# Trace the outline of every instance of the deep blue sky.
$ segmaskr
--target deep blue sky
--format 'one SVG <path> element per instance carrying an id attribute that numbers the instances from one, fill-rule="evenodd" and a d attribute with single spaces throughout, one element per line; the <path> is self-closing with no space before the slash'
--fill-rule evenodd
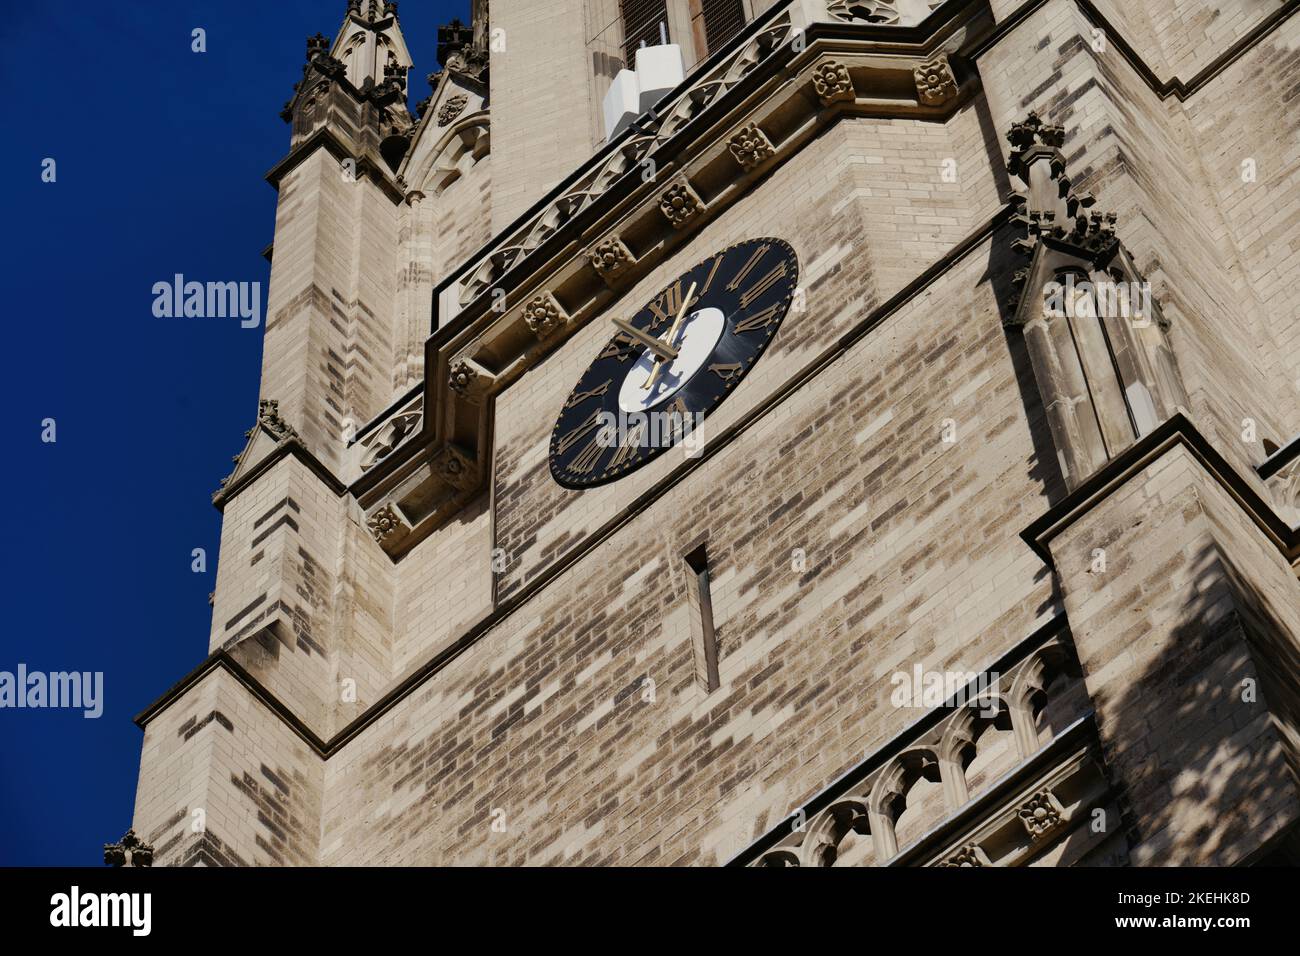
<path id="1" fill-rule="evenodd" d="M 3 186 L 6 360 L 3 389 L 4 614 L 0 632 L 0 670 L 103 671 L 104 716 L 90 721 L 76 711 L 0 709 L 0 865 L 101 865 L 103 842 L 117 840 L 130 824 L 142 738 L 130 719 L 202 660 L 206 653 L 220 526 L 210 499 L 255 417 L 263 329 L 242 329 L 237 319 L 154 318 L 151 287 L 179 272 L 199 281 L 261 281 L 264 307 L 269 267 L 259 253 L 272 239 L 276 195 L 262 177 L 288 150 L 288 128 L 277 114 L 300 75 L 308 34 L 335 35 L 345 14 L 346 0 L 42 2 L 9 5 L 0 26 L 0 87 L 9 92 L 9 119 L 0 161 Z M 468 13 L 468 0 L 403 0 L 402 27 L 413 58 L 411 102 L 428 95 L 425 75 L 435 69 L 436 25 Z M 192 549 L 207 549 L 207 574 L 191 572 Z M 57 182 L 41 182 L 41 163 L 48 156 L 57 161 Z M 191 30 L 206 29 L 207 53 L 191 53 Z M 41 443 L 41 421 L 57 421 L 57 443 Z"/>

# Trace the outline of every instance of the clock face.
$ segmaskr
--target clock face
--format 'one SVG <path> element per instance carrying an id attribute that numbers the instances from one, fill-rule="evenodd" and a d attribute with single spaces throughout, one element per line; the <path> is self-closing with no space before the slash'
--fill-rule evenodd
<path id="1" fill-rule="evenodd" d="M 584 488 L 606 483 L 632 472 L 675 444 L 691 440 L 703 419 L 731 393 L 763 353 L 790 307 L 798 281 L 798 261 L 791 246 L 778 238 L 752 239 L 724 249 L 679 276 L 633 316 L 615 316 L 609 320 L 614 335 L 583 374 L 559 413 L 550 444 L 550 469 L 556 481 L 567 488 Z"/>

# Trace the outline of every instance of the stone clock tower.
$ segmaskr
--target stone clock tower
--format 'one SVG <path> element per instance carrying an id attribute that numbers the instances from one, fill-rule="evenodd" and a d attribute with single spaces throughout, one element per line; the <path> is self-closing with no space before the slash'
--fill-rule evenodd
<path id="1" fill-rule="evenodd" d="M 430 95 L 410 112 L 408 52 L 396 3 L 351 0 L 336 36 L 315 35 L 285 116 L 289 151 L 267 176 L 279 193 L 258 413 L 233 471 L 213 498 L 224 518 L 208 658 L 137 718 L 145 738 L 132 830 L 156 864 L 1099 865 L 1287 862 L 1297 851 L 1300 664 L 1300 314 L 1290 291 L 1300 277 L 1297 3 L 1062 0 L 508 0 L 440 29 Z"/>

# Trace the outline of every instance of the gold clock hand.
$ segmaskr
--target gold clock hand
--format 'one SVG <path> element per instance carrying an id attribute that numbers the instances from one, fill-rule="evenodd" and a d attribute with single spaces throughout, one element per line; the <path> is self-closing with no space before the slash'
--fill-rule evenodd
<path id="1" fill-rule="evenodd" d="M 688 310 L 697 287 L 697 282 L 692 282 L 679 310 L 678 314 L 665 339 L 670 346 L 674 342 L 679 328 Z M 657 360 L 654 364 L 645 386 L 646 391 L 652 389 L 658 377 L 663 364 Z"/>
<path id="2" fill-rule="evenodd" d="M 639 342 L 655 354 L 659 359 L 672 360 L 678 356 L 678 350 L 660 339 L 644 331 L 617 317 L 613 317 L 611 322 L 624 333 L 633 339 Z"/>

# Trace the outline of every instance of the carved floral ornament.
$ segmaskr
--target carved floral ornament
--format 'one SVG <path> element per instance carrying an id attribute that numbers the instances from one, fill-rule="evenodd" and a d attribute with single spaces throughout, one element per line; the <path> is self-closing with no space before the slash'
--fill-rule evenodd
<path id="1" fill-rule="evenodd" d="M 684 178 L 680 178 L 668 187 L 659 199 L 659 208 L 674 228 L 680 228 L 704 208 L 704 202 Z"/>
<path id="2" fill-rule="evenodd" d="M 449 387 L 458 394 L 464 396 L 470 393 L 478 381 L 478 375 L 474 366 L 467 360 L 462 359 L 452 363 L 449 369 Z"/>
<path id="3" fill-rule="evenodd" d="M 824 61 L 816 67 L 812 75 L 813 88 L 822 106 L 826 107 L 836 102 L 852 101 L 856 96 L 852 80 L 847 67 L 841 63 L 833 61 Z"/>
<path id="4" fill-rule="evenodd" d="M 1050 790 L 1044 789 L 1034 794 L 1017 812 L 1018 817 L 1033 840 L 1038 841 L 1065 824 L 1069 819 L 1058 799 Z"/>
<path id="5" fill-rule="evenodd" d="M 568 315 L 551 292 L 544 292 L 528 302 L 524 308 L 523 317 L 525 325 L 539 340 L 545 340 L 555 333 L 568 319 Z"/>
<path id="6" fill-rule="evenodd" d="M 635 259 L 627 245 L 616 235 L 597 243 L 588 253 L 588 257 L 594 270 L 608 283 L 616 279 L 629 268 Z"/>
<path id="7" fill-rule="evenodd" d="M 446 483 L 459 490 L 466 490 L 475 484 L 476 472 L 473 461 L 463 452 L 453 445 L 445 445 L 439 452 L 435 459 L 434 466 L 437 473 Z"/>
<path id="8" fill-rule="evenodd" d="M 939 864 L 940 867 L 988 867 L 992 865 L 988 857 L 979 845 L 972 843 L 964 846 Z"/>
<path id="9" fill-rule="evenodd" d="M 750 171 L 776 154 L 771 142 L 764 132 L 755 124 L 751 123 L 743 127 L 730 139 L 728 146 L 732 155 L 745 171 Z"/>
<path id="10" fill-rule="evenodd" d="M 919 102 L 928 106 L 941 106 L 957 95 L 958 87 L 951 70 L 950 64 L 946 55 L 941 55 L 914 68 L 914 74 Z"/>
<path id="11" fill-rule="evenodd" d="M 389 504 L 382 507 L 373 513 L 367 520 L 367 526 L 375 540 L 381 544 L 406 528 L 405 524 L 393 506 Z"/>

